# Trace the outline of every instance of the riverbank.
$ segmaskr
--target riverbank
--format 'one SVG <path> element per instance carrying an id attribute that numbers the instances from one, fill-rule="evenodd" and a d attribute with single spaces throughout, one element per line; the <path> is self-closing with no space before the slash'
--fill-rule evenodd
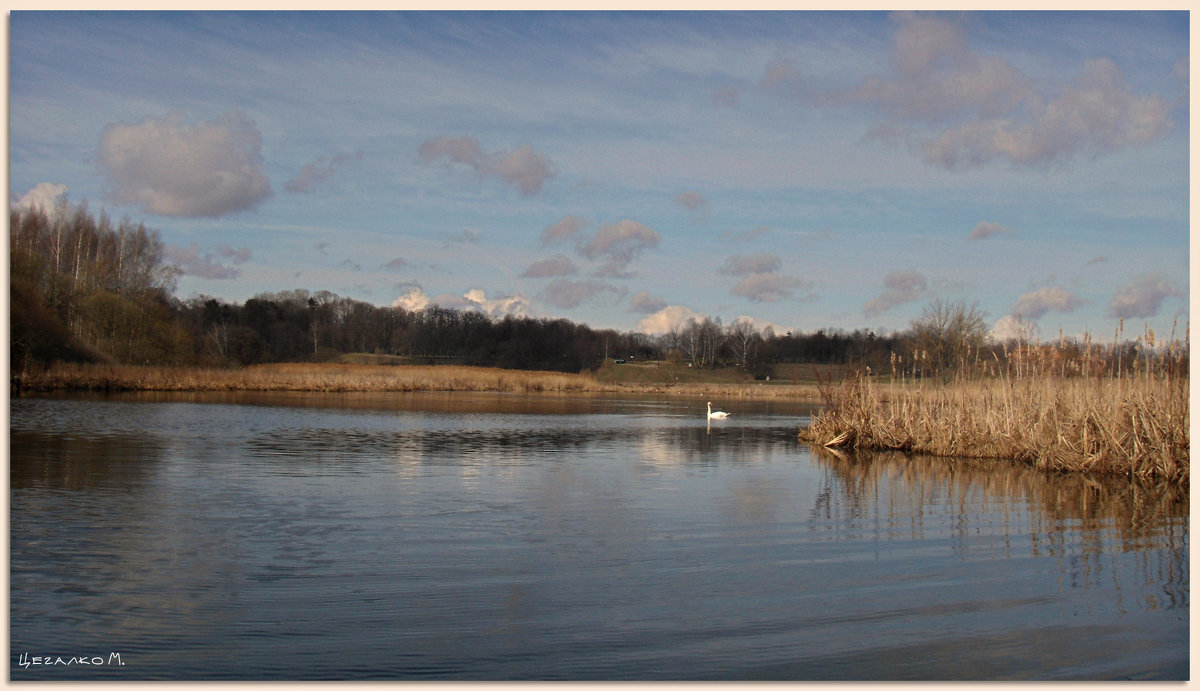
<path id="1" fill-rule="evenodd" d="M 839 387 L 825 390 L 825 407 L 800 434 L 801 440 L 833 448 L 895 450 L 949 457 L 1013 459 L 1049 471 L 1082 471 L 1163 479 L 1187 485 L 1190 476 L 1189 385 L 1187 379 L 1152 376 L 1113 378 L 1080 377 L 1064 378 L 1045 376 L 1018 379 L 998 378 L 914 387 L 873 383 L 869 377 L 850 377 Z"/>
<path id="2" fill-rule="evenodd" d="M 639 393 L 686 396 L 711 396 L 726 399 L 749 398 L 791 398 L 816 402 L 820 400 L 819 389 L 815 385 L 748 382 L 615 383 L 601 381 L 589 374 L 514 370 L 454 365 L 377 365 L 280 363 L 228 369 L 57 364 L 43 371 L 25 375 L 12 384 L 16 392 L 127 391 L 205 392 L 218 391 L 365 392 L 451 391 L 521 393 Z"/>

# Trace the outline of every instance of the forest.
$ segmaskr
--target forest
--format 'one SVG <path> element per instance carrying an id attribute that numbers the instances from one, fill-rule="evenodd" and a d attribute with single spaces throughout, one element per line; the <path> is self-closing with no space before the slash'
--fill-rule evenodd
<path id="1" fill-rule="evenodd" d="M 703 368 L 737 367 L 749 378 L 768 378 L 774 365 L 784 363 L 840 364 L 871 372 L 902 371 L 907 376 L 929 376 L 1010 359 L 1020 345 L 989 343 L 985 318 L 976 305 L 938 300 L 931 303 L 907 331 L 888 334 L 822 329 L 809 333 L 774 333 L 770 328 L 759 330 L 744 320 L 724 325 L 719 318 L 697 319 L 659 336 L 594 328 L 564 319 L 488 315 L 432 305 L 420 310 L 377 306 L 325 291 L 292 290 L 260 294 L 239 304 L 206 295 L 180 299 L 174 295 L 179 269 L 167 262 L 160 233 L 127 219 L 115 222 L 103 211 L 92 215 L 85 202 L 73 208 L 61 203 L 54 211 L 19 209 L 10 211 L 10 366 L 14 375 L 61 362 L 178 366 L 234 367 L 271 362 L 332 362 L 348 352 L 393 356 L 399 361 L 426 364 L 449 363 L 517 369 L 580 372 L 595 370 L 608 361 L 672 360 Z M 1105 360 L 1136 362 L 1140 340 L 1111 347 Z M 1064 352 L 1084 349 L 1088 344 L 1067 344 Z"/>

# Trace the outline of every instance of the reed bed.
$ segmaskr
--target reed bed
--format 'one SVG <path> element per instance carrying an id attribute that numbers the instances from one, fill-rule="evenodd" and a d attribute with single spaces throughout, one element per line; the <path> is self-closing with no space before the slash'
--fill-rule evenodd
<path id="1" fill-rule="evenodd" d="M 938 385 L 875 384 L 867 376 L 854 376 L 827 392 L 826 408 L 800 434 L 802 440 L 830 447 L 905 451 L 941 456 L 1012 459 L 1049 471 L 1083 471 L 1163 479 L 1184 484 L 1189 483 L 1189 388 L 1187 378 L 1145 375 L 1136 377 L 1000 377 Z"/>
<path id="2" fill-rule="evenodd" d="M 17 390 L 37 392 L 66 391 L 145 391 L 190 392 L 216 391 L 373 392 L 446 391 L 523 393 L 623 393 L 697 397 L 709 396 L 727 399 L 760 398 L 797 398 L 816 401 L 820 392 L 815 386 L 714 383 L 658 384 L 601 383 L 593 375 L 538 371 L 528 371 L 454 365 L 372 365 L 284 363 L 252 366 L 238 369 L 57 364 L 43 371 L 26 374 L 14 386 Z"/>
<path id="3" fill-rule="evenodd" d="M 552 372 L 528 372 L 452 365 L 424 366 L 319 365 L 298 363 L 259 365 L 236 369 L 84 365 L 63 364 L 23 377 L 20 386 L 25 391 L 252 391 L 339 392 L 490 391 L 524 393 L 551 391 L 593 391 L 597 382 L 585 376 Z"/>

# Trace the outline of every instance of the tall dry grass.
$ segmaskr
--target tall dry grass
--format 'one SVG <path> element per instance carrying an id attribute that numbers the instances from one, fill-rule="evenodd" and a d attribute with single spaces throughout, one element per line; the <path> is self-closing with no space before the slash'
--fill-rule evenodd
<path id="1" fill-rule="evenodd" d="M 1186 343 L 1165 345 L 1165 357 L 1147 357 L 1120 363 L 1115 371 L 1089 376 L 1089 367 L 1109 355 L 1098 352 L 1094 363 L 1086 360 L 1079 376 L 1069 376 L 1061 356 L 1053 346 L 1030 349 L 1024 358 L 1016 358 L 1013 366 L 990 376 L 959 377 L 946 384 L 895 379 L 883 385 L 858 374 L 825 391 L 826 407 L 800 434 L 802 440 L 830 447 L 906 451 L 943 456 L 1014 459 L 1050 471 L 1086 471 L 1190 482 L 1189 381 L 1179 363 L 1186 352 Z M 1143 354 L 1156 346 L 1151 335 L 1135 352 Z"/>
<path id="2" fill-rule="evenodd" d="M 820 392 L 813 386 L 745 384 L 725 383 L 639 384 L 603 382 L 589 374 L 515 370 L 454 365 L 372 365 L 286 363 L 259 365 L 236 369 L 158 367 L 58 364 L 40 372 L 31 373 L 21 378 L 19 388 L 26 391 L 148 391 L 187 392 L 222 391 L 375 392 L 442 391 L 532 393 L 635 393 L 701 398 L 707 396 L 725 399 L 762 398 L 795 398 L 816 401 Z"/>
<path id="3" fill-rule="evenodd" d="M 30 374 L 21 381 L 21 389 L 33 391 L 282 391 L 325 392 L 487 391 L 523 393 L 557 391 L 596 391 L 598 385 L 592 378 L 581 375 L 552 372 L 531 372 L 451 365 L 431 366 L 387 366 L 286 363 L 259 365 L 237 369 L 177 368 L 60 364 L 39 373 Z"/>

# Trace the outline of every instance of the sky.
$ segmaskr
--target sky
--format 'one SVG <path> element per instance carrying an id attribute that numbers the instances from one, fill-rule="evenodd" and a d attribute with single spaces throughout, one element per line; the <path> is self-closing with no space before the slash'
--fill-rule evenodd
<path id="1" fill-rule="evenodd" d="M 238 303 L 265 292 L 323 290 L 371 303 L 417 309 L 432 304 L 502 315 L 563 318 L 601 328 L 659 334 L 692 318 L 744 319 L 779 332 L 836 329 L 904 330 L 935 299 L 977 304 L 996 336 L 1112 338 L 1122 319 L 1130 339 L 1151 327 L 1161 338 L 1186 328 L 1189 308 L 1189 19 L 1186 12 L 302 12 L 11 12 L 9 30 L 9 204 L 52 208 L 57 197 L 156 229 L 180 269 L 177 297 L 211 296 Z"/>

